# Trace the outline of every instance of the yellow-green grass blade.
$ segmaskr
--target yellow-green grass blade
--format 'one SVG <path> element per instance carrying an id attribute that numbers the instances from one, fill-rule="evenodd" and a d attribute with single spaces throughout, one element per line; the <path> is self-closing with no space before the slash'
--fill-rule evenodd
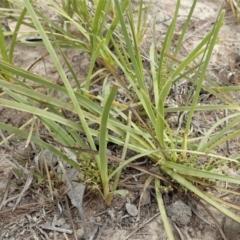
<path id="1" fill-rule="evenodd" d="M 163 149 L 167 148 L 166 147 L 164 134 L 165 130 L 164 125 L 164 104 L 160 96 L 157 107 L 157 119 L 155 129 L 155 133 L 156 137 Z"/>
<path id="2" fill-rule="evenodd" d="M 24 101 L 19 99 L 19 95 L 14 96 L 10 94 L 9 90 L 15 91 L 22 94 L 23 96 L 27 96 L 33 100 L 34 100 L 49 107 L 52 106 L 59 109 L 63 109 L 76 113 L 76 112 L 73 108 L 72 104 L 63 102 L 63 101 L 56 99 L 53 97 L 34 91 L 30 89 L 26 89 L 22 87 L 17 87 L 16 89 L 16 85 L 2 81 L 0 81 L 0 86 L 1 86 L 5 87 L 5 91 L 14 98 L 19 101 L 23 103 L 23 102 Z M 151 136 L 147 133 L 145 133 L 140 129 L 134 129 L 128 126 L 126 126 L 120 122 L 115 119 L 110 118 L 112 119 L 109 119 L 108 125 L 113 131 L 117 132 L 122 135 L 124 132 L 120 133 L 118 129 L 123 129 L 124 131 L 128 131 L 130 132 L 132 137 L 138 139 L 139 144 L 142 140 L 143 145 L 145 143 L 144 138 L 147 139 Z M 42 112 L 39 114 L 36 108 L 32 107 L 31 109 L 24 109 L 24 105 L 22 107 L 17 109 L 22 111 L 26 111 L 30 113 L 33 113 L 39 116 L 44 116 L 48 114 L 48 112 Z M 99 122 L 99 121 L 98 117 L 88 112 L 84 111 L 83 112 L 84 114 L 87 118 L 93 120 L 91 121 Z M 101 115 L 101 111 L 98 111 L 99 115 Z M 13 104 L 12 108 L 16 107 Z M 151 148 L 150 145 L 147 149 Z M 87 107 L 88 105 L 89 104 L 84 105 Z M 11 103 L 14 104 L 14 102 Z M 88 103 L 91 104 L 91 102 Z M 9 107 L 11 106 L 10 104 Z M 79 129 L 80 130 L 83 128 Z M 146 143 L 145 146 L 146 148 Z"/>
<path id="3" fill-rule="evenodd" d="M 172 45 L 172 41 L 174 36 L 174 32 L 176 27 L 177 19 L 180 6 L 181 1 L 179 0 L 177 0 L 176 3 L 173 19 L 171 23 L 171 27 L 168 28 L 167 33 L 164 40 L 164 52 L 170 52 L 171 47 Z"/>
<path id="4" fill-rule="evenodd" d="M 171 169 L 180 174 L 181 174 L 198 177 L 201 178 L 209 179 L 213 179 L 225 182 L 240 184 L 240 179 L 231 177 L 224 175 L 217 174 L 212 172 L 202 170 L 190 167 L 186 167 L 186 166 L 168 161 L 161 161 L 160 164 L 161 165 L 169 169 Z"/>
<path id="5" fill-rule="evenodd" d="M 116 0 L 115 1 L 116 8 L 118 15 L 119 19 L 126 44 L 129 55 L 131 59 L 132 64 L 134 73 L 134 75 L 132 71 L 131 76 L 126 70 L 127 69 L 121 67 L 121 69 L 125 69 L 126 77 L 132 82 L 132 86 L 133 86 L 135 91 L 137 94 L 140 101 L 141 101 L 144 108 L 152 122 L 154 122 L 155 118 L 153 110 L 150 106 L 151 104 L 149 101 L 149 97 L 146 97 L 147 93 L 146 87 L 144 83 L 145 78 L 144 77 L 141 70 L 140 69 L 139 62 L 137 58 L 128 33 L 127 31 L 126 24 L 124 20 L 122 12 L 118 1 Z M 133 22 L 133 19 L 128 20 Z M 136 46 L 135 50 L 139 48 Z M 136 86 L 136 83 L 138 83 L 138 86 Z M 137 89 L 139 87 L 140 91 Z M 124 1 L 128 1 L 130 0 L 126 0 Z M 119 65 L 122 66 L 122 64 Z"/>
<path id="6" fill-rule="evenodd" d="M 106 198 L 109 193 L 109 187 L 108 168 L 107 145 L 107 141 L 106 141 L 108 133 L 107 124 L 111 107 L 112 107 L 112 103 L 116 94 L 118 90 L 118 86 L 113 86 L 111 91 L 109 95 L 106 100 L 101 119 L 100 129 L 99 136 L 99 160 L 100 162 L 98 163 L 102 182 L 104 194 Z M 110 205 L 111 201 L 110 203 L 111 198 L 107 199 L 106 200 L 108 205 Z"/>
<path id="7" fill-rule="evenodd" d="M 57 115 L 35 107 L 27 105 L 28 104 L 19 103 L 1 98 L 0 101 L 0 105 L 4 107 L 10 108 L 26 112 L 36 115 L 36 116 L 45 117 L 53 121 L 55 121 L 63 124 L 78 130 L 83 131 L 83 127 L 78 123 L 76 123 L 70 120 L 68 120 L 62 117 Z"/>
<path id="8" fill-rule="evenodd" d="M 102 41 L 98 43 L 100 44 L 95 43 L 96 46 L 95 47 L 92 51 L 91 60 L 89 66 L 88 74 L 86 80 L 85 84 L 85 88 L 88 92 L 89 91 L 90 83 L 92 72 L 94 68 L 95 62 L 99 55 L 100 50 L 102 49 L 104 44 L 105 44 L 105 42 L 103 39 Z"/>
<path id="9" fill-rule="evenodd" d="M 218 104 L 220 105 L 212 105 L 208 104 L 210 105 L 205 105 L 197 106 L 195 107 L 195 111 L 204 111 L 221 110 L 227 109 L 231 110 L 235 110 L 240 111 L 240 106 L 236 104 L 226 105 Z M 167 113 L 176 112 L 190 111 L 191 110 L 191 106 L 185 106 L 183 107 L 175 107 L 165 108 L 165 112 Z"/>
<path id="10" fill-rule="evenodd" d="M 56 84 L 51 82 L 44 78 L 31 73 L 27 71 L 17 67 L 13 66 L 12 65 L 7 63 L 0 60 L 0 67 L 8 70 L 11 71 L 16 75 L 32 81 L 35 83 L 42 85 L 42 87 L 49 88 L 63 94 L 68 98 L 68 94 L 67 89 Z M 76 91 L 75 94 L 78 101 L 80 103 L 85 106 L 88 110 L 92 110 L 96 113 L 101 114 L 101 108 L 95 103 L 87 98 L 83 93 L 79 92 Z M 16 85 L 4 85 L 3 81 L 1 81 L 0 84 L 2 84 L 2 86 L 6 86 L 6 88 L 10 88 L 16 91 L 18 91 Z M 25 91 L 21 88 L 18 90 L 23 92 L 22 93 Z M 27 92 L 26 90 L 26 94 L 31 94 L 31 91 Z M 24 85 L 24 87 L 31 88 L 30 86 Z M 40 96 L 40 93 L 38 93 L 38 96 Z"/>
<path id="11" fill-rule="evenodd" d="M 175 50 L 173 55 L 176 57 L 180 50 L 182 46 L 183 39 L 189 26 L 194 10 L 197 2 L 197 0 L 194 0 L 192 4 L 191 8 L 188 14 L 187 13 L 187 18 L 181 31 L 181 34 L 178 39 Z"/>
<path id="12" fill-rule="evenodd" d="M 203 137 L 199 145 L 198 150 L 199 151 L 205 151 L 206 149 L 210 149 L 209 150 L 212 148 L 211 145 L 215 145 L 216 141 L 224 136 L 224 134 L 236 125 L 239 124 L 240 118 L 240 113 L 234 113 L 236 114 L 232 114 L 224 118 L 218 120 L 206 133 Z M 213 133 L 217 128 L 219 126 L 230 119 L 232 118 L 236 118 L 235 119 L 231 121 L 228 125 L 219 131 L 213 137 Z"/>
<path id="13" fill-rule="evenodd" d="M 163 220 L 164 227 L 165 229 L 169 240 L 174 240 L 174 238 L 172 230 L 171 225 L 168 219 L 164 204 L 162 197 L 162 193 L 160 191 L 160 180 L 156 178 L 155 179 L 155 186 L 156 198 L 158 203 L 158 207 L 160 211 L 161 215 L 161 219 Z"/>
<path id="14" fill-rule="evenodd" d="M 212 149 L 213 149 L 218 146 L 224 143 L 240 136 L 240 130 L 238 130 L 232 133 L 227 136 L 221 138 L 213 144 L 206 150 L 210 151 Z"/>
<path id="15" fill-rule="evenodd" d="M 2 59 L 7 62 L 9 61 L 9 57 L 7 53 L 8 52 L 7 50 L 7 46 L 5 40 L 5 36 L 4 36 L 2 23 L 0 23 L 0 51 Z"/>
<path id="16" fill-rule="evenodd" d="M 209 38 L 208 47 L 208 49 L 206 49 L 206 54 L 203 66 L 201 70 L 201 72 L 195 92 L 194 97 L 192 102 L 192 106 L 189 112 L 184 135 L 185 135 L 184 140 L 182 146 L 182 148 L 186 148 L 187 143 L 186 143 L 190 129 L 190 126 L 192 121 L 193 115 L 196 110 L 196 108 L 200 92 L 201 88 L 202 88 L 202 84 L 204 80 L 207 69 L 215 44 L 219 31 L 223 23 L 224 13 L 226 12 L 222 11 L 219 15 L 212 31 L 212 35 L 210 40 Z"/>

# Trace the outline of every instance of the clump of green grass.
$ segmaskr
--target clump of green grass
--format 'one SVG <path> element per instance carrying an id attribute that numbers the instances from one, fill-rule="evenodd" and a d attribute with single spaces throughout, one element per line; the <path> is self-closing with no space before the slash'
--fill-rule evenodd
<path id="1" fill-rule="evenodd" d="M 224 11 L 220 11 L 213 28 L 184 59 L 179 60 L 179 52 L 197 1 L 194 1 L 176 45 L 172 44 L 180 5 L 180 1 L 176 2 L 176 7 L 172 22 L 168 29 L 161 49 L 157 48 L 155 32 L 147 58 L 150 69 L 150 76 L 147 81 L 148 74 L 142 62 L 147 60 L 140 47 L 148 21 L 147 17 L 148 7 L 140 1 L 136 12 L 133 7 L 131 0 L 126 0 L 120 5 L 118 0 L 102 0 L 90 2 L 83 0 L 64 1 L 59 5 L 52 1 L 45 7 L 61 16 L 63 23 L 62 27 L 47 18 L 37 10 L 37 2 L 33 7 L 28 0 L 18 3 L 21 8 L 8 52 L 5 45 L 1 43 L 1 51 L 7 51 L 7 56 L 0 61 L 2 77 L 0 84 L 5 94 L 11 97 L 11 100 L 0 98 L 0 105 L 33 114 L 32 118 L 21 129 L 0 122 L 0 128 L 31 141 L 52 152 L 81 172 L 85 166 L 91 166 L 91 170 L 99 175 L 93 177 L 93 182 L 101 186 L 106 203 L 110 205 L 114 194 L 122 192 L 118 185 L 122 169 L 141 157 L 147 157 L 160 168 L 151 176 L 154 182 L 159 208 L 169 239 L 174 239 L 163 202 L 162 195 L 167 189 L 172 190 L 172 182 L 180 188 L 192 193 L 239 223 L 240 218 L 225 206 L 222 200 L 201 190 L 207 184 L 226 182 L 239 185 L 240 179 L 218 173 L 219 166 L 232 164 L 239 165 L 237 157 L 226 157 L 216 153 L 217 146 L 239 136 L 239 131 L 227 135 L 227 133 L 239 124 L 239 105 L 227 95 L 227 91 L 240 90 L 236 87 L 232 88 L 221 87 L 205 77 L 214 46 L 218 41 L 218 33 L 223 23 Z M 22 24 L 30 25 L 40 34 L 43 43 L 56 67 L 64 86 L 60 86 L 47 79 L 36 75 L 12 65 L 14 48 L 17 43 L 17 32 Z M 191 128 L 195 114 L 200 111 L 204 112 L 218 110 L 231 109 L 237 111 L 214 123 L 204 136 L 194 137 Z M 90 62 L 87 76 L 84 82 L 80 83 L 74 70 L 63 53 L 63 49 L 76 49 L 90 54 Z M 194 91 L 180 106 L 164 107 L 171 95 L 171 90 L 175 84 L 181 83 L 181 79 L 186 79 L 193 87 Z M 78 161 L 73 161 L 64 151 L 60 151 L 55 145 L 43 141 L 34 127 L 36 117 L 44 126 L 57 145 L 68 147 L 77 156 Z M 109 156 L 107 150 L 107 141 L 121 147 L 122 152 L 114 169 L 109 170 Z M 202 88 L 223 102 L 217 106 L 209 104 L 198 105 Z M 180 117 L 178 129 L 174 129 L 164 117 L 169 113 L 177 114 L 178 112 L 187 114 L 186 122 Z M 76 87 L 72 88 L 56 52 L 60 52 L 75 82 Z M 35 84 L 58 94 L 58 98 L 53 94 L 44 94 L 21 81 L 21 77 Z M 102 90 L 95 95 L 91 94 L 92 82 L 97 78 L 102 78 Z M 77 116 L 78 121 L 74 121 L 63 114 L 66 110 Z M 127 150 L 135 151 L 135 155 L 127 159 Z M 219 126 L 227 120 L 232 122 L 219 130 Z M 123 91 L 127 100 L 123 101 L 118 96 Z M 30 133 L 24 129 L 27 124 L 32 126 Z M 203 86 L 203 81 L 208 81 L 211 87 Z M 204 163 L 199 167 L 199 158 L 202 158 Z M 74 25 L 75 33 L 68 31 Z M 95 72 L 96 61 L 100 66 Z M 95 142 L 98 138 L 98 149 Z M 6 78 L 11 76 L 11 82 Z M 2 31 L 0 37 L 4 39 Z M 30 23 L 24 20 L 31 19 Z"/>

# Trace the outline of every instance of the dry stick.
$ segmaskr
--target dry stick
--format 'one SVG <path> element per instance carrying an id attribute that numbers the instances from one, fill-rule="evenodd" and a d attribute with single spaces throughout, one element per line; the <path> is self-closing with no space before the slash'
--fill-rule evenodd
<path id="1" fill-rule="evenodd" d="M 32 210 L 36 210 L 36 207 L 35 206 L 40 204 L 36 203 L 33 203 L 31 204 L 21 205 L 15 209 L 15 211 L 26 212 L 27 209 L 27 211 Z M 12 211 L 12 208 L 8 208 L 10 209 L 7 209 L 0 211 L 0 215 L 3 215 L 7 213 Z M 16 195 L 14 199 L 18 197 Z"/>
<path id="2" fill-rule="evenodd" d="M 79 211 L 79 216 L 82 222 L 85 238 L 86 239 L 88 239 L 88 235 L 87 230 L 85 219 L 84 212 L 82 206 L 82 197 L 80 200 L 78 197 L 76 194 L 76 193 L 72 184 L 68 177 L 65 169 L 61 161 L 58 161 L 61 168 L 69 185 L 71 188 L 75 201 L 77 205 L 78 213 Z"/>
<path id="3" fill-rule="evenodd" d="M 181 231 L 173 221 L 172 223 L 178 233 L 181 240 L 185 240 L 185 237 Z"/>
<path id="4" fill-rule="evenodd" d="M 33 180 L 33 176 L 31 172 L 30 172 L 19 164 L 12 156 L 11 161 L 8 161 L 10 164 L 16 168 L 21 170 L 27 177 L 27 179 L 23 188 L 20 194 L 19 194 L 15 204 L 12 211 L 14 211 L 21 200 L 26 192 L 29 188 Z"/>
<path id="5" fill-rule="evenodd" d="M 67 233 L 63 233 L 64 236 L 66 240 L 70 240 L 69 239 L 66 234 Z"/>
<path id="6" fill-rule="evenodd" d="M 230 149 L 230 144 L 228 139 L 226 142 L 227 153 L 230 155 L 231 154 Z M 228 115 L 228 111 L 226 108 L 224 111 L 224 117 L 227 117 Z M 225 123 L 225 127 L 229 126 L 228 125 L 228 120 L 226 120 Z"/>
<path id="7" fill-rule="evenodd" d="M 105 221 L 105 222 L 102 227 L 99 231 L 98 235 L 96 239 L 96 240 L 100 240 L 101 236 L 107 225 L 109 221 L 109 219 L 108 217 Z"/>
<path id="8" fill-rule="evenodd" d="M 200 202 L 199 203 L 209 215 L 211 218 L 215 223 L 217 228 L 222 236 L 224 240 L 228 240 L 225 235 L 219 223 L 213 215 L 207 206 Z"/>
<path id="9" fill-rule="evenodd" d="M 53 237 L 54 235 L 54 240 L 57 240 L 57 236 L 56 233 L 57 233 L 54 229 Z"/>
<path id="10" fill-rule="evenodd" d="M 36 227 L 42 235 L 44 235 L 46 240 L 50 240 L 50 238 L 48 236 L 40 227 L 36 226 Z"/>
<path id="11" fill-rule="evenodd" d="M 5 136 L 4 135 L 1 129 L 0 131 L 0 135 L 5 146 L 8 148 L 9 143 Z M 2 144 L 1 143 L 1 145 L 2 145 Z"/>
<path id="12" fill-rule="evenodd" d="M 217 196 L 218 198 L 222 198 L 230 194 L 240 195 L 238 194 L 240 193 L 236 193 L 238 192 L 239 192 L 240 188 L 240 187 L 237 187 L 232 190 L 233 191 L 237 192 L 235 193 L 233 192 L 228 191 L 230 192 L 226 192 Z"/>
<path id="13" fill-rule="evenodd" d="M 74 229 L 74 225 L 72 217 L 69 206 L 67 196 L 63 197 L 65 198 L 65 200 L 67 212 L 71 226 L 72 227 L 75 239 L 75 240 L 79 240 L 78 239 L 75 228 Z"/>
<path id="14" fill-rule="evenodd" d="M 150 184 L 151 182 L 154 178 L 155 177 L 151 176 L 145 181 L 145 183 L 142 189 L 142 192 L 140 196 L 138 207 L 138 214 L 137 219 L 140 220 L 141 207 L 141 203 L 143 196 L 144 193 Z"/>
<path id="15" fill-rule="evenodd" d="M 50 226 L 55 227 L 57 220 L 57 216 L 58 215 L 54 214 L 53 221 L 52 220 L 52 225 Z M 56 236 L 57 233 L 54 229 L 53 236 L 54 240 L 57 240 L 57 234 Z"/>
<path id="16" fill-rule="evenodd" d="M 128 181 L 128 180 L 132 178 L 136 179 L 134 178 L 139 177 L 145 174 L 146 173 L 137 173 L 139 174 L 134 174 L 126 177 L 122 180 L 121 181 L 120 183 L 123 184 L 123 183 Z"/>
<path id="17" fill-rule="evenodd" d="M 99 226 L 95 226 L 93 230 L 92 231 L 91 235 L 90 235 L 88 240 L 93 240 L 95 235 L 96 235 L 97 232 L 99 228 Z"/>
<path id="18" fill-rule="evenodd" d="M 207 224 L 209 224 L 209 225 L 214 227 L 215 228 L 215 226 L 213 226 L 213 224 L 206 219 L 206 218 L 199 214 L 197 210 L 196 211 L 192 203 L 190 202 L 192 201 L 189 201 L 187 202 L 191 209 L 194 214 L 200 219 Z"/>
<path id="19" fill-rule="evenodd" d="M 41 225 L 40 227 L 43 229 L 54 231 L 56 231 L 64 233 L 72 234 L 73 232 L 73 231 L 68 229 L 56 227 L 51 226 L 47 225 Z"/>
<path id="20" fill-rule="evenodd" d="M 4 195 L 2 201 L 0 205 L 0 211 L 4 205 L 5 207 L 7 197 L 8 195 L 9 190 L 10 186 L 9 181 L 10 183 L 9 177 L 4 191 Z"/>
<path id="21" fill-rule="evenodd" d="M 152 217 L 147 220 L 147 221 L 143 223 L 137 228 L 127 236 L 124 240 L 127 240 L 128 239 L 140 229 L 144 227 L 144 226 L 150 222 L 155 218 L 161 214 L 159 213 L 156 214 Z"/>

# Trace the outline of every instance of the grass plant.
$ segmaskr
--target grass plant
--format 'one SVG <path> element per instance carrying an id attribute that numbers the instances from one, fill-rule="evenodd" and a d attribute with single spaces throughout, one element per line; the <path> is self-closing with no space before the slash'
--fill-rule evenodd
<path id="1" fill-rule="evenodd" d="M 131 1 L 105 0 L 88 1 L 84 0 L 64 0 L 60 3 L 50 0 L 46 4 L 25 0 L 13 2 L 13 11 L 11 15 L 7 9 L 1 9 L 2 16 L 17 22 L 10 43 L 5 43 L 4 31 L 0 31 L 0 48 L 2 55 L 0 62 L 0 86 L 2 90 L 0 101 L 2 107 L 29 113 L 33 116 L 28 122 L 19 128 L 0 122 L 0 128 L 12 134 L 4 140 L 9 140 L 13 135 L 17 135 L 50 151 L 80 171 L 82 164 L 86 161 L 96 167 L 96 173 L 101 181 L 98 183 L 107 205 L 110 205 L 114 194 L 125 192 L 118 188 L 119 178 L 124 167 L 145 156 L 159 167 L 155 177 L 156 194 L 161 214 L 169 239 L 174 239 L 162 199 L 163 187 L 168 187 L 170 191 L 175 186 L 181 191 L 187 191 L 208 203 L 227 216 L 240 223 L 240 217 L 228 209 L 228 204 L 215 196 L 202 190 L 208 186 L 216 189 L 219 182 L 235 185 L 240 183 L 240 179 L 228 175 L 220 170 L 225 167 L 239 167 L 239 156 L 226 157 L 218 154 L 217 147 L 239 136 L 239 131 L 234 130 L 240 123 L 239 105 L 229 96 L 228 91 L 238 91 L 237 87 L 220 87 L 206 76 L 208 66 L 214 47 L 218 42 L 218 34 L 224 19 L 224 11 L 220 10 L 212 29 L 183 60 L 179 53 L 197 1 L 194 1 L 176 44 L 174 40 L 180 5 L 180 0 L 176 1 L 176 10 L 161 47 L 153 30 L 153 40 L 148 55 L 140 48 L 146 28 L 155 29 L 155 22 L 149 22 L 147 16 L 150 7 L 141 0 L 136 7 Z M 13 64 L 15 45 L 20 44 L 31 46 L 35 44 L 20 40 L 18 35 L 23 24 L 33 29 L 29 34 L 38 33 L 42 40 L 38 45 L 46 48 L 63 84 L 59 85 L 49 79 L 36 75 Z M 230 109 L 232 113 L 217 122 L 202 136 L 195 136 L 192 127 L 196 113 Z M 76 73 L 65 55 L 65 50 L 73 49 L 89 54 L 90 61 L 87 75 L 84 81 L 79 81 Z M 193 88 L 181 105 L 166 107 L 165 104 L 172 96 L 171 92 L 184 78 Z M 199 104 L 202 89 L 218 99 L 221 104 Z M 54 144 L 43 140 L 37 130 L 36 119 L 46 128 Z M 122 149 L 122 156 L 118 158 L 109 156 L 107 149 L 108 141 Z M 39 11 L 40 6 L 58 15 L 62 21 L 60 25 Z M 169 113 L 179 116 L 177 128 L 173 128 L 166 118 Z M 76 86 L 72 87 L 59 56 L 63 58 Z M 73 154 L 77 156 L 78 162 L 71 159 L 59 146 L 68 147 Z M 97 81 L 102 90 L 95 94 L 90 93 Z M 110 159 L 116 162 L 116 167 L 110 171 L 109 166 Z M 136 153 L 133 157 L 127 158 L 128 149 Z M 77 121 L 68 117 L 67 112 L 76 116 Z M 127 101 L 118 96 L 123 91 Z M 144 60 L 148 65 L 150 70 L 144 69 Z M 228 126 L 220 127 L 225 121 L 229 121 Z M 48 94 L 40 92 L 40 88 L 45 89 Z M 32 127 L 30 132 L 26 129 L 30 124 Z M 203 163 L 199 165 L 199 159 L 203 159 Z M 98 139 L 98 147 L 94 139 Z M 209 86 L 203 82 L 209 82 Z"/>

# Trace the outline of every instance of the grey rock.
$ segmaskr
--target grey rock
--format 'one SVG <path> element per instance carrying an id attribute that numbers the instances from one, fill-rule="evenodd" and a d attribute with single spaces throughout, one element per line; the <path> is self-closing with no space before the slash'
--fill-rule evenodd
<path id="1" fill-rule="evenodd" d="M 174 222 L 179 226 L 183 226 L 187 225 L 190 221 L 192 216 L 192 212 L 190 207 L 186 204 L 180 200 L 178 200 L 166 208 L 167 212 L 167 214 L 171 219 Z"/>
<path id="2" fill-rule="evenodd" d="M 130 215 L 134 217 L 137 216 L 138 212 L 137 208 L 134 204 L 133 205 L 127 197 L 127 202 L 125 206 L 128 213 Z"/>

